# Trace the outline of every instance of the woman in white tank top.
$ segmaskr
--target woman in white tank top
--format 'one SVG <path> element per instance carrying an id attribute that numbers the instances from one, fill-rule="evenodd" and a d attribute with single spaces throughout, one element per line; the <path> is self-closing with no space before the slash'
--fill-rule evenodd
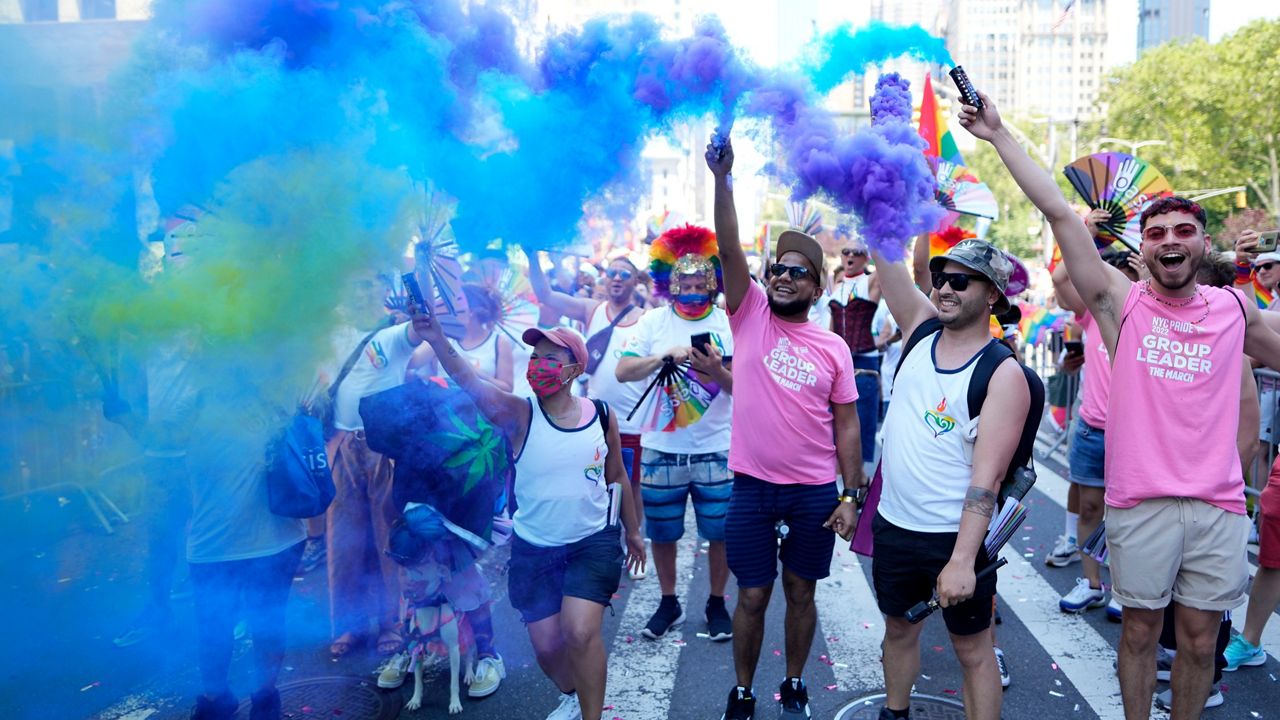
<path id="1" fill-rule="evenodd" d="M 601 631 L 604 610 L 619 585 L 622 568 L 618 521 L 626 528 L 627 567 L 643 569 L 646 553 L 622 458 L 616 418 L 604 404 L 571 395 L 572 380 L 582 373 L 587 352 L 581 335 L 566 327 L 527 330 L 522 339 L 533 347 L 526 374 L 537 399 L 522 398 L 482 380 L 429 314 L 414 317 L 415 330 L 427 340 L 446 372 L 474 399 L 482 413 L 506 433 L 516 453 L 514 533 L 509 570 L 509 597 L 526 624 L 541 667 L 562 693 L 561 711 L 578 705 L 584 720 L 599 720 L 603 708 L 607 664 Z"/>
<path id="2" fill-rule="evenodd" d="M 500 301 L 488 288 L 474 284 L 464 284 L 461 289 L 467 298 L 468 308 L 465 333 L 456 346 L 456 350 L 470 365 L 477 375 L 499 388 L 509 392 L 514 389 L 514 345 L 497 329 L 496 324 L 501 312 Z M 411 372 L 423 379 L 439 372 L 433 350 L 428 345 L 424 344 L 416 350 L 410 365 Z"/>

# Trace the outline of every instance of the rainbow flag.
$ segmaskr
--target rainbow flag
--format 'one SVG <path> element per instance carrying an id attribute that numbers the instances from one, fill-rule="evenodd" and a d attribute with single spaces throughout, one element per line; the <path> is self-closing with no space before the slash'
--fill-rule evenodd
<path id="1" fill-rule="evenodd" d="M 1255 301 L 1259 309 L 1265 309 L 1269 308 L 1274 300 L 1274 291 L 1264 287 L 1260 284 L 1254 275 L 1251 283 L 1253 288 Z"/>
<path id="2" fill-rule="evenodd" d="M 949 161 L 958 165 L 964 165 L 963 160 L 953 137 L 949 130 L 946 120 L 938 104 L 932 85 L 931 76 L 926 74 L 920 112 L 918 133 L 927 143 L 924 153 L 927 157 Z"/>

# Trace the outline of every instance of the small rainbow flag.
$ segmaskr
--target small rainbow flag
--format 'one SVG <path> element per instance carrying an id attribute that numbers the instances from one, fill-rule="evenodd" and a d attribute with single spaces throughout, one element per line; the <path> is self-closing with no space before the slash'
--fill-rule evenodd
<path id="1" fill-rule="evenodd" d="M 927 143 L 924 153 L 927 157 L 949 161 L 958 165 L 964 164 L 956 143 L 949 129 L 934 92 L 930 75 L 926 73 L 918 129 L 918 133 Z"/>

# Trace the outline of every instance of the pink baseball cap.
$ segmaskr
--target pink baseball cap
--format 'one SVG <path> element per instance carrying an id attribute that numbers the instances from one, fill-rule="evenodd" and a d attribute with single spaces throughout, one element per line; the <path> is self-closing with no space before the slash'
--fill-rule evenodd
<path id="1" fill-rule="evenodd" d="M 585 364 L 588 356 L 584 340 L 580 334 L 571 328 L 563 326 L 558 326 L 550 329 L 534 328 L 528 328 L 522 335 L 523 342 L 530 346 L 536 345 L 540 340 L 545 338 L 554 344 L 569 350 L 575 362 Z"/>

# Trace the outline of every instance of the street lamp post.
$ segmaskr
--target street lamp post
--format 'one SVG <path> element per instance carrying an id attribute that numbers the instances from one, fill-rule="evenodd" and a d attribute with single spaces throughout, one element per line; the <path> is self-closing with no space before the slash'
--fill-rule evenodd
<path id="1" fill-rule="evenodd" d="M 1103 144 L 1116 144 L 1128 146 L 1133 157 L 1138 157 L 1138 149 L 1149 146 L 1159 146 L 1168 145 L 1168 141 L 1158 140 L 1149 140 L 1135 141 L 1124 139 L 1108 137 L 1103 137 L 1094 141 L 1093 146 L 1093 152 L 1097 153 Z"/>

